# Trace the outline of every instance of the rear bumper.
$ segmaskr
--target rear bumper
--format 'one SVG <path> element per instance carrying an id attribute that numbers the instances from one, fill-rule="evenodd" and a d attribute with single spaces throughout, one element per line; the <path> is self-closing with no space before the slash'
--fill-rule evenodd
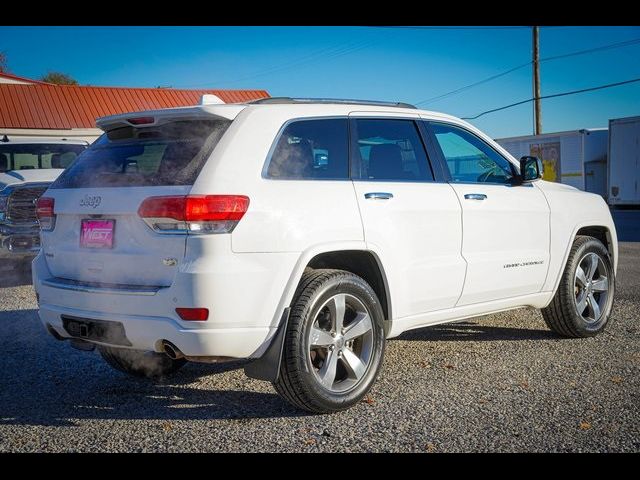
<path id="1" fill-rule="evenodd" d="M 39 313 L 40 318 L 44 326 L 50 325 L 62 338 L 83 338 L 70 335 L 63 326 L 62 315 L 91 320 L 116 321 L 121 322 L 124 326 L 126 338 L 131 344 L 131 348 L 142 350 L 162 351 L 161 340 L 167 340 L 175 345 L 187 356 L 218 356 L 242 358 L 251 357 L 253 353 L 265 340 L 271 332 L 269 327 L 239 328 L 204 328 L 190 329 L 184 328 L 176 321 L 170 318 L 126 315 L 107 314 L 90 310 L 83 310 L 40 303 Z M 100 344 L 109 345 L 108 343 L 94 342 Z"/>
<path id="2" fill-rule="evenodd" d="M 34 257 L 40 251 L 40 244 L 39 227 L 30 225 L 25 226 L 0 223 L 0 258 Z"/>
<path id="3" fill-rule="evenodd" d="M 219 356 L 239 358 L 258 358 L 266 348 L 277 327 L 277 322 L 282 312 L 279 303 L 291 271 L 297 258 L 296 254 L 225 254 L 219 250 L 219 255 L 184 263 L 176 274 L 172 286 L 138 291 L 133 288 L 98 288 L 94 285 L 76 285 L 72 282 L 57 279 L 52 275 L 42 254 L 36 256 L 32 267 L 33 283 L 39 299 L 39 316 L 45 327 L 50 326 L 63 338 L 75 338 L 64 327 L 62 316 L 122 323 L 130 348 L 161 352 L 163 339 L 171 342 L 188 357 Z M 202 307 L 210 309 L 208 321 L 183 321 L 176 314 L 175 307 Z"/>

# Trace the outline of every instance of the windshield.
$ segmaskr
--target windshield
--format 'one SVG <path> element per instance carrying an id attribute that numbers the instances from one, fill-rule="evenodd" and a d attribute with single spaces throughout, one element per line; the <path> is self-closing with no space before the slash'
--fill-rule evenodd
<path id="1" fill-rule="evenodd" d="M 61 175 L 51 188 L 121 187 L 182 185 L 192 185 L 213 149 L 231 123 L 225 120 L 199 121 L 175 121 L 163 125 L 150 127 L 121 127 L 104 134 L 85 151 L 72 166 Z"/>
<path id="2" fill-rule="evenodd" d="M 54 168 L 63 169 L 71 165 L 78 155 L 87 148 L 85 145 L 71 144 L 22 144 L 0 143 L 0 172 L 4 172 L 12 170 L 43 169 L 49 169 Z"/>

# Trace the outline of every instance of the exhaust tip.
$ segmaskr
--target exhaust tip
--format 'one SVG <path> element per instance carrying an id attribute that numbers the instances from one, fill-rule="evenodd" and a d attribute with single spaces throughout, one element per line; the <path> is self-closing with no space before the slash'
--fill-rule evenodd
<path id="1" fill-rule="evenodd" d="M 166 340 L 162 340 L 163 353 L 173 360 L 184 358 L 184 354 L 174 345 L 170 342 Z"/>

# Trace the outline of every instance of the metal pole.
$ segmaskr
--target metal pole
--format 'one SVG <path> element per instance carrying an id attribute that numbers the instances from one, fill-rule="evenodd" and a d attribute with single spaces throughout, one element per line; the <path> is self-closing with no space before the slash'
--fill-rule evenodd
<path id="1" fill-rule="evenodd" d="M 539 27 L 534 25 L 533 30 L 533 86 L 534 108 L 534 115 L 535 123 L 534 134 L 538 135 L 542 133 L 542 122 L 540 83 L 539 58 Z"/>

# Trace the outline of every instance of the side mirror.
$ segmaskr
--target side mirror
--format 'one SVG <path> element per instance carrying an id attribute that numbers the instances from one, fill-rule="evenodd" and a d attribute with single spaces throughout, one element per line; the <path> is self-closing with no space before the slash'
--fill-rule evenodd
<path id="1" fill-rule="evenodd" d="M 536 180 L 542 178 L 543 174 L 543 164 L 541 160 L 537 157 L 531 156 L 523 156 L 520 160 L 520 183 L 528 183 Z"/>

